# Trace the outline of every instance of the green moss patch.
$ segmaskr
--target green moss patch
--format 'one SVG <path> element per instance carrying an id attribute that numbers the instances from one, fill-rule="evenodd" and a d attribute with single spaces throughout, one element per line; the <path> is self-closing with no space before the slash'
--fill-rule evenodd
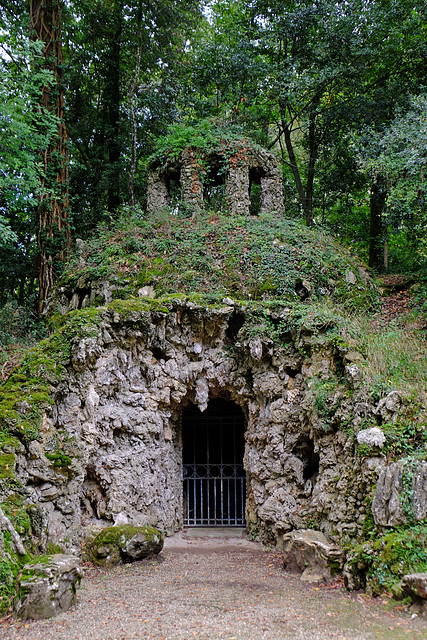
<path id="1" fill-rule="evenodd" d="M 366 586 L 373 595 L 378 595 L 385 592 L 394 592 L 405 574 L 427 571 L 427 523 L 421 523 L 411 527 L 397 528 L 371 540 L 352 548 L 346 560 L 351 566 L 353 571 L 358 574 L 362 586 Z"/>
<path id="2" fill-rule="evenodd" d="M 44 411 L 54 402 L 51 393 L 52 387 L 60 381 L 66 372 L 65 365 L 69 362 L 72 346 L 85 337 L 96 337 L 99 333 L 99 328 L 102 321 L 102 317 L 98 309 L 87 309 L 87 310 L 72 312 L 62 319 L 59 328 L 48 338 L 42 341 L 28 351 L 25 357 L 19 366 L 15 368 L 9 377 L 0 387 L 0 434 L 12 434 L 24 442 L 29 442 L 38 438 L 39 432 Z"/>
<path id="3" fill-rule="evenodd" d="M 9 608 L 10 602 L 15 592 L 16 586 L 16 578 L 19 572 L 21 566 L 16 556 L 12 556 L 3 549 L 0 549 L 0 617 L 6 614 Z"/>
<path id="4" fill-rule="evenodd" d="M 318 230 L 308 229 L 295 220 L 283 219 L 268 215 L 245 217 L 230 217 L 208 212 L 192 218 L 162 212 L 147 221 L 123 215 L 114 229 L 100 228 L 98 236 L 91 240 L 84 268 L 71 262 L 60 283 L 72 290 L 82 275 L 88 280 L 105 279 L 116 283 L 115 297 L 125 299 L 138 295 L 138 290 L 145 285 L 153 285 L 157 297 L 173 292 L 187 294 L 195 292 L 219 296 L 228 295 L 243 300 L 279 299 L 298 303 L 303 297 L 313 301 L 331 298 L 350 307 L 365 308 L 372 304 L 375 293 L 373 288 L 365 282 L 361 263 L 329 236 Z"/>
<path id="5" fill-rule="evenodd" d="M 31 523 L 29 515 L 23 499 L 18 493 L 11 493 L 6 501 L 1 505 L 3 512 L 11 522 L 25 545 L 27 552 L 23 557 L 15 553 L 11 540 L 11 534 L 7 531 L 3 532 L 4 547 L 0 549 L 0 616 L 4 615 L 8 611 L 11 599 L 15 593 L 16 587 L 16 581 L 19 573 L 24 565 L 32 559 L 31 552 L 35 550 L 35 546 L 31 534 Z"/>

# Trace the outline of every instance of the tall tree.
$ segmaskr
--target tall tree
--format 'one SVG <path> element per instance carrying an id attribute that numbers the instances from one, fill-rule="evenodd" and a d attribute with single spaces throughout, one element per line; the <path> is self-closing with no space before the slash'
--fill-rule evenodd
<path id="1" fill-rule="evenodd" d="M 381 129 L 370 127 L 365 130 L 363 143 L 360 147 L 360 162 L 365 171 L 375 176 L 380 200 L 379 211 L 376 216 L 371 214 L 371 220 L 377 225 L 376 233 L 371 233 L 372 242 L 375 236 L 380 249 L 371 251 L 372 256 L 377 257 L 378 263 L 370 266 L 383 268 L 381 257 L 382 247 L 390 243 L 393 252 L 392 259 L 392 267 L 403 269 L 425 267 L 427 262 L 426 240 L 427 234 L 427 205 L 425 197 L 425 179 L 427 168 L 427 95 L 420 95 L 409 100 L 407 105 L 401 108 L 391 123 Z"/>
<path id="2" fill-rule="evenodd" d="M 44 83 L 41 89 L 39 108 L 41 114 L 48 113 L 56 115 L 57 128 L 53 136 L 46 132 L 49 138 L 42 152 L 42 166 L 40 174 L 41 188 L 38 209 L 38 227 L 37 238 L 40 251 L 39 286 L 39 309 L 41 310 L 54 285 L 59 265 L 66 257 L 71 244 L 71 237 L 68 213 L 68 140 L 64 117 L 64 93 L 62 71 L 63 61 L 61 39 L 61 0 L 30 0 L 30 37 L 42 43 L 42 54 L 39 65 L 51 72 L 52 81 Z"/>
<path id="3" fill-rule="evenodd" d="M 261 111 L 269 115 L 271 145 L 279 144 L 287 173 L 291 178 L 306 222 L 310 226 L 320 215 L 324 221 L 327 217 L 325 191 L 331 188 L 331 179 L 340 182 L 342 193 L 351 189 L 360 190 L 360 178 L 357 174 L 356 155 L 351 143 L 352 133 L 373 122 L 381 127 L 393 117 L 397 106 L 403 104 L 411 91 L 416 92 L 426 79 L 426 6 L 424 1 L 354 0 L 343 2 L 332 0 L 277 0 L 272 3 L 265 0 L 219 0 L 212 4 L 212 18 L 220 46 L 214 54 L 224 62 L 233 61 L 235 69 L 243 48 L 246 53 L 246 70 L 253 69 L 256 60 L 259 70 L 256 102 L 269 106 Z M 237 86 L 231 79 L 230 64 L 217 64 L 214 87 L 206 81 L 206 87 L 221 98 L 216 100 L 216 113 L 221 106 L 221 114 L 230 117 L 234 93 L 226 85 Z M 380 204 L 385 201 L 376 197 L 377 188 L 372 184 L 371 217 L 381 217 Z M 239 98 L 243 104 L 251 101 L 253 93 L 252 85 L 242 85 L 245 94 Z M 198 59 L 202 63 L 210 43 L 202 45 Z M 372 219 L 371 232 L 382 234 L 381 227 Z M 378 237 L 371 243 L 371 253 L 379 247 Z M 232 17 L 234 29 L 228 23 L 228 38 L 224 26 Z M 239 77 L 246 77 L 242 64 Z M 376 265 L 379 257 L 371 255 L 371 259 Z M 337 194 L 340 190 L 334 184 L 333 189 Z"/>
<path id="4" fill-rule="evenodd" d="M 141 179 L 137 164 L 144 153 L 147 157 L 152 151 L 154 134 L 165 132 L 167 123 L 177 117 L 175 97 L 179 86 L 179 74 L 177 70 L 185 53 L 186 43 L 200 14 L 198 0 L 177 0 L 173 3 L 161 0 L 153 4 L 148 0 L 111 0 L 107 2 L 99 0 L 79 0 L 70 2 L 66 24 L 67 35 L 66 62 L 68 69 L 68 119 L 73 159 L 70 176 L 70 191 L 73 208 L 77 213 L 76 223 L 80 233 L 91 227 L 108 212 L 111 217 L 121 202 L 134 203 L 141 194 Z"/>

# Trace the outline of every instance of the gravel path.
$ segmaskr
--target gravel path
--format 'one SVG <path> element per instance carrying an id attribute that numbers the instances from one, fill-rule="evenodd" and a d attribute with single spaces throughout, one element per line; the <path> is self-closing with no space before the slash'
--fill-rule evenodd
<path id="1" fill-rule="evenodd" d="M 386 612 L 389 601 L 378 599 L 373 600 L 362 594 L 350 594 L 339 588 L 317 587 L 303 583 L 295 576 L 282 572 L 280 556 L 244 539 L 226 538 L 217 539 L 195 538 L 181 534 L 166 540 L 165 548 L 158 558 L 105 570 L 88 568 L 79 593 L 78 604 L 54 619 L 29 622 L 11 622 L 0 627 L 0 640 L 287 640 L 367 640 L 378 639 L 427 638 L 427 624 L 394 607 Z"/>

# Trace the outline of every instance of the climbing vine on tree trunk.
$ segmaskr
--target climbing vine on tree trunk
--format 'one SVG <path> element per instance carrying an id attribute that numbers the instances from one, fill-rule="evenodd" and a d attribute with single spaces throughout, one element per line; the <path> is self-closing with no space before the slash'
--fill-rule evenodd
<path id="1" fill-rule="evenodd" d="M 62 78 L 61 13 L 61 0 L 30 0 L 30 37 L 43 43 L 41 67 L 51 73 L 42 86 L 38 108 L 41 116 L 48 114 L 55 116 L 57 125 L 53 132 L 49 127 L 46 133 L 46 144 L 41 153 L 40 183 L 41 187 L 38 208 L 38 228 L 37 237 L 40 258 L 39 271 L 39 306 L 40 312 L 54 284 L 58 266 L 65 258 L 71 245 L 71 238 L 68 214 L 69 203 L 68 194 L 68 140 L 64 117 L 64 94 Z M 41 117 L 40 122 L 46 121 Z"/>

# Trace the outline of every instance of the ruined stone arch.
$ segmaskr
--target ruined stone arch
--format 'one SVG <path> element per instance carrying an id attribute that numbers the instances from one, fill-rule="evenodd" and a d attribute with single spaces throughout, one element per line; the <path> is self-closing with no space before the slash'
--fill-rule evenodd
<path id="1" fill-rule="evenodd" d="M 150 216 L 163 208 L 172 208 L 175 204 L 174 195 L 179 190 L 180 202 L 194 214 L 211 204 L 209 192 L 212 188 L 221 187 L 221 207 L 224 213 L 232 215 L 244 215 L 270 213 L 284 214 L 282 175 L 275 156 L 247 141 L 240 140 L 225 149 L 219 147 L 208 152 L 202 152 L 190 146 L 185 147 L 177 157 L 166 157 L 153 161 L 148 170 L 147 199 L 147 212 Z M 254 197 L 251 204 L 251 186 L 257 184 L 260 190 L 258 207 L 254 207 Z M 174 184 L 174 194 L 171 188 Z"/>

